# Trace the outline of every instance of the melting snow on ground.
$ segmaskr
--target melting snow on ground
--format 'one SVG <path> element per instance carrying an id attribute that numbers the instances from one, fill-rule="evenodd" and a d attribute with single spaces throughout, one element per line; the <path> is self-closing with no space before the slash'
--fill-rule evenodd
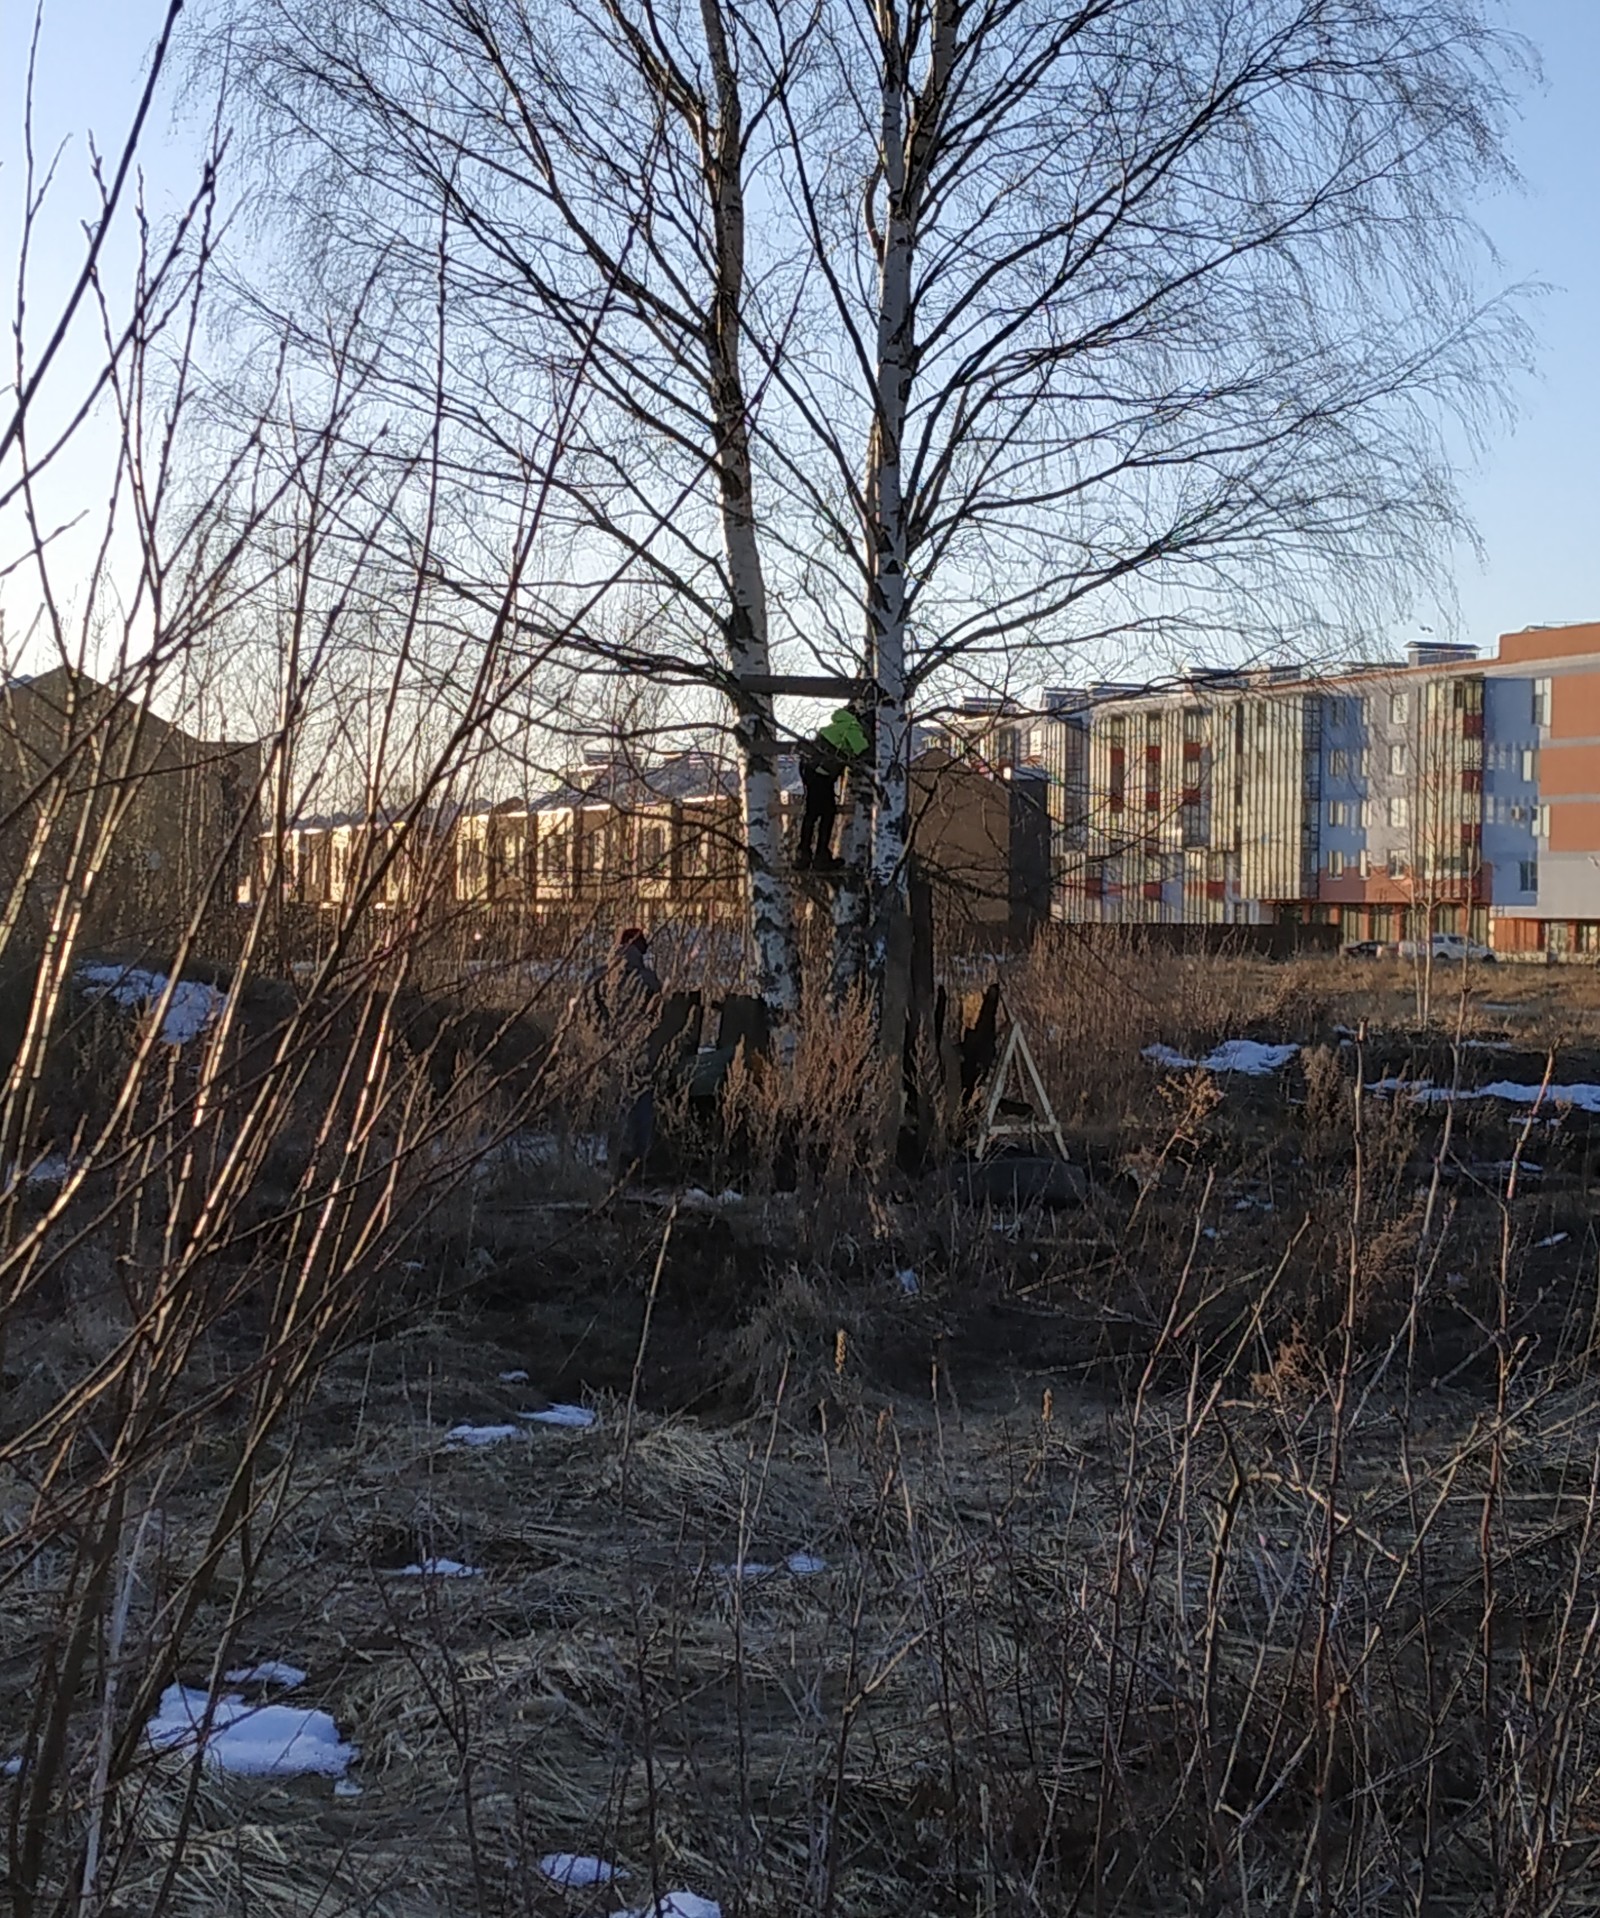
<path id="1" fill-rule="evenodd" d="M 63 1184 L 76 1168 L 75 1163 L 60 1155 L 48 1155 L 20 1168 L 14 1165 L 0 1182 L 0 1190 L 9 1193 L 20 1183 L 27 1186 L 43 1187 Z"/>
<path id="2" fill-rule="evenodd" d="M 552 1882 L 567 1888 L 583 1888 L 611 1883 L 614 1879 L 627 1875 L 608 1862 L 595 1856 L 561 1853 L 552 1853 L 539 1858 L 538 1871 Z"/>
<path id="3" fill-rule="evenodd" d="M 579 1429 L 591 1427 L 596 1423 L 596 1415 L 592 1410 L 578 1405 L 557 1403 L 539 1410 L 522 1411 L 517 1416 L 524 1421 L 552 1426 Z"/>
<path id="4" fill-rule="evenodd" d="M 524 1384 L 529 1382 L 529 1375 L 525 1370 L 514 1369 L 498 1373 L 498 1382 L 509 1384 Z"/>
<path id="5" fill-rule="evenodd" d="M 155 1005 L 167 987 L 167 976 L 153 971 L 109 965 L 85 965 L 75 974 L 78 985 L 92 998 L 110 997 L 117 1005 L 131 1009 Z M 208 983 L 179 979 L 162 1023 L 160 1037 L 165 1044 L 181 1045 L 197 1037 L 216 1019 L 225 1003 L 225 993 Z"/>
<path id="6" fill-rule="evenodd" d="M 1245 1039 L 1229 1039 L 1221 1042 L 1202 1058 L 1192 1058 L 1168 1046 L 1157 1044 L 1144 1048 L 1142 1056 L 1158 1066 L 1172 1070 L 1201 1069 L 1215 1073 L 1231 1073 L 1249 1076 L 1265 1076 L 1283 1069 L 1300 1050 L 1297 1044 L 1271 1044 Z"/>
<path id="7" fill-rule="evenodd" d="M 1390 1078 L 1368 1084 L 1366 1090 L 1372 1094 L 1406 1097 L 1416 1103 L 1437 1103 L 1460 1099 L 1493 1099 L 1514 1104 L 1566 1107 L 1600 1114 L 1600 1085 L 1585 1083 L 1543 1086 L 1537 1083 L 1498 1081 L 1479 1087 L 1452 1088 L 1436 1086 L 1429 1082 Z"/>
<path id="8" fill-rule="evenodd" d="M 721 1918 L 720 1904 L 688 1891 L 674 1891 L 644 1907 L 618 1912 L 612 1918 Z"/>
<path id="9" fill-rule="evenodd" d="M 522 1435 L 521 1425 L 509 1424 L 485 1425 L 460 1424 L 451 1428 L 447 1436 L 447 1446 L 451 1449 L 467 1449 L 487 1447 Z"/>
<path id="10" fill-rule="evenodd" d="M 191 1752 L 202 1747 L 204 1762 L 212 1768 L 247 1776 L 287 1776 L 307 1774 L 342 1777 L 357 1754 L 356 1748 L 341 1741 L 334 1719 L 325 1712 L 278 1705 L 252 1705 L 236 1694 L 223 1694 L 212 1703 L 208 1722 L 208 1693 L 203 1690 L 174 1684 L 163 1691 L 158 1709 L 147 1728 L 146 1737 L 154 1749 Z"/>
<path id="11" fill-rule="evenodd" d="M 1536 1249 L 1544 1249 L 1556 1247 L 1567 1241 L 1569 1235 L 1565 1230 L 1550 1235 L 1536 1242 Z"/>
<path id="12" fill-rule="evenodd" d="M 22 1772 L 23 1760 L 21 1754 L 14 1754 L 0 1762 L 0 1775 L 7 1776 L 17 1776 Z"/>
<path id="13" fill-rule="evenodd" d="M 747 1560 L 739 1564 L 719 1564 L 711 1567 L 718 1575 L 756 1579 L 769 1577 L 782 1568 L 797 1577 L 816 1575 L 826 1570 L 826 1560 L 808 1553 L 798 1552 L 792 1554 L 779 1565 Z"/>
<path id="14" fill-rule="evenodd" d="M 254 1665 L 228 1670 L 225 1676 L 228 1683 L 242 1685 L 250 1684 L 275 1686 L 285 1690 L 297 1689 L 306 1682 L 308 1674 L 303 1670 L 284 1661 L 269 1658 Z"/>
<path id="15" fill-rule="evenodd" d="M 393 1575 L 404 1577 L 433 1578 L 477 1578 L 483 1575 L 481 1569 L 446 1557 L 433 1557 L 429 1556 L 419 1562 L 396 1568 Z"/>
<path id="16" fill-rule="evenodd" d="M 736 1189 L 728 1188 L 715 1196 L 697 1187 L 690 1187 L 682 1193 L 679 1202 L 681 1209 L 696 1211 L 716 1211 L 744 1204 L 744 1195 Z"/>

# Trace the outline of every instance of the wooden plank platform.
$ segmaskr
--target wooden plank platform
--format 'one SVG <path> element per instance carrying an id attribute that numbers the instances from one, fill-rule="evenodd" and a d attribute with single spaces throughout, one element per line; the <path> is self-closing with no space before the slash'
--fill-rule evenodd
<path id="1" fill-rule="evenodd" d="M 744 690 L 752 693 L 776 696 L 855 698 L 868 691 L 871 682 L 861 678 L 822 674 L 768 674 L 743 676 L 739 683 Z"/>

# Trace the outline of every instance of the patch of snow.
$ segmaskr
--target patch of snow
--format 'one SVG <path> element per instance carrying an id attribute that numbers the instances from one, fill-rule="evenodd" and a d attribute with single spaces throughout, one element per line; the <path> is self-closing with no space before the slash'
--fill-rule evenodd
<path id="1" fill-rule="evenodd" d="M 614 1913 L 612 1918 L 721 1918 L 720 1904 L 688 1891 L 674 1891 L 644 1907 Z"/>
<path id="2" fill-rule="evenodd" d="M 899 1287 L 902 1294 L 909 1297 L 918 1295 L 920 1291 L 920 1285 L 917 1274 L 914 1270 L 910 1269 L 900 1270 L 896 1275 Z"/>
<path id="3" fill-rule="evenodd" d="M 1511 1051 L 1515 1049 L 1510 1041 L 1475 1038 L 1467 1038 L 1461 1041 L 1461 1049 L 1466 1049 L 1493 1052 L 1502 1052 Z"/>
<path id="4" fill-rule="evenodd" d="M 514 1369 L 498 1373 L 498 1382 L 508 1384 L 524 1384 L 529 1382 L 529 1375 L 525 1370 Z"/>
<path id="5" fill-rule="evenodd" d="M 154 971 L 110 965 L 84 965 L 74 974 L 79 987 L 91 998 L 109 997 L 115 1004 L 130 1010 L 156 1005 L 167 988 L 168 976 Z M 178 979 L 162 1023 L 160 1037 L 163 1043 L 181 1046 L 203 1033 L 217 1018 L 226 1002 L 226 994 L 206 982 Z"/>
<path id="6" fill-rule="evenodd" d="M 1590 1113 L 1600 1113 L 1600 1085 L 1585 1083 L 1558 1085 L 1552 1084 L 1547 1089 L 1536 1083 L 1497 1081 L 1478 1089 L 1472 1096 L 1497 1099 L 1510 1103 L 1531 1104 L 1541 1100 L 1548 1105 L 1567 1106 Z"/>
<path id="7" fill-rule="evenodd" d="M 426 1557 L 419 1562 L 396 1568 L 393 1575 L 404 1577 L 433 1578 L 474 1578 L 483 1576 L 481 1569 L 446 1557 Z"/>
<path id="8" fill-rule="evenodd" d="M 273 1685 L 285 1690 L 297 1689 L 306 1682 L 308 1674 L 303 1670 L 284 1661 L 269 1658 L 254 1665 L 228 1670 L 224 1676 L 229 1684 L 248 1684 Z"/>
<path id="9" fill-rule="evenodd" d="M 504 1157 L 517 1164 L 533 1167 L 557 1165 L 563 1155 L 563 1141 L 554 1134 L 538 1132 L 521 1132 L 506 1141 L 500 1150 Z M 573 1134 L 565 1142 L 566 1153 L 574 1164 L 594 1168 L 602 1167 L 606 1162 L 606 1141 L 602 1135 Z"/>
<path id="10" fill-rule="evenodd" d="M 1567 1241 L 1570 1235 L 1565 1230 L 1550 1235 L 1536 1242 L 1536 1249 L 1544 1249 L 1556 1247 Z"/>
<path id="11" fill-rule="evenodd" d="M 1213 1241 L 1218 1238 L 1218 1233 L 1216 1228 L 1207 1226 L 1202 1228 L 1202 1236 Z"/>
<path id="12" fill-rule="evenodd" d="M 334 1719 L 326 1712 L 278 1705 L 252 1706 L 237 1694 L 224 1694 L 211 1703 L 208 1723 L 208 1692 L 175 1684 L 164 1690 L 156 1713 L 146 1728 L 147 1741 L 155 1750 L 200 1752 L 206 1766 L 244 1776 L 273 1777 L 309 1774 L 342 1777 L 357 1754 L 356 1747 L 341 1742 Z"/>
<path id="13" fill-rule="evenodd" d="M 1385 1096 L 1405 1096 L 1417 1103 L 1447 1102 L 1456 1096 L 1463 1100 L 1492 1099 L 1513 1104 L 1533 1105 L 1538 1102 L 1549 1108 L 1565 1107 L 1592 1113 L 1600 1113 L 1600 1085 L 1582 1082 L 1544 1087 L 1537 1083 L 1498 1081 L 1478 1087 L 1461 1087 L 1457 1093 L 1448 1087 L 1433 1086 L 1430 1081 L 1411 1081 L 1390 1078 L 1367 1084 L 1366 1091 Z"/>
<path id="14" fill-rule="evenodd" d="M 744 1195 L 731 1187 L 714 1196 L 697 1187 L 690 1187 L 682 1194 L 679 1201 L 680 1208 L 692 1211 L 715 1211 L 744 1204 Z"/>
<path id="15" fill-rule="evenodd" d="M 1271 1044 L 1245 1039 L 1230 1039 L 1221 1042 L 1203 1058 L 1195 1059 L 1158 1043 L 1143 1049 L 1143 1057 L 1160 1067 L 1171 1070 L 1200 1069 L 1219 1074 L 1229 1073 L 1247 1076 L 1265 1076 L 1281 1071 L 1300 1050 L 1299 1044 Z"/>
<path id="16" fill-rule="evenodd" d="M 353 1799 L 363 1795 L 363 1788 L 354 1780 L 346 1776 L 336 1780 L 333 1789 L 333 1794 L 336 1798 Z"/>
<path id="17" fill-rule="evenodd" d="M 575 1429 L 585 1429 L 596 1425 L 597 1416 L 594 1411 L 578 1405 L 558 1403 L 539 1410 L 523 1411 L 517 1414 L 520 1420 L 552 1426 Z"/>
<path id="18" fill-rule="evenodd" d="M 21 1754 L 13 1754 L 0 1762 L 0 1775 L 11 1777 L 20 1775 L 23 1768 L 23 1759 Z"/>
<path id="19" fill-rule="evenodd" d="M 1451 1100 L 1452 1095 L 1449 1088 L 1436 1087 L 1428 1080 L 1407 1080 L 1399 1078 L 1387 1078 L 1366 1084 L 1365 1091 L 1378 1096 L 1405 1097 L 1415 1103 L 1434 1103 Z"/>
<path id="20" fill-rule="evenodd" d="M 826 1560 L 809 1553 L 797 1552 L 788 1556 L 781 1566 L 747 1559 L 739 1564 L 716 1564 L 711 1568 L 715 1574 L 732 1578 L 761 1579 L 773 1576 L 778 1570 L 783 1569 L 798 1577 L 815 1575 L 827 1569 Z"/>
<path id="21" fill-rule="evenodd" d="M 451 1428 L 447 1436 L 447 1449 L 467 1449 L 487 1447 L 521 1435 L 523 1429 L 520 1425 L 510 1424 L 484 1425 L 460 1424 Z"/>
<path id="22" fill-rule="evenodd" d="M 595 1856 L 560 1853 L 551 1853 L 540 1858 L 537 1867 L 540 1873 L 551 1882 L 567 1888 L 583 1888 L 608 1884 L 626 1874 L 610 1863 Z"/>

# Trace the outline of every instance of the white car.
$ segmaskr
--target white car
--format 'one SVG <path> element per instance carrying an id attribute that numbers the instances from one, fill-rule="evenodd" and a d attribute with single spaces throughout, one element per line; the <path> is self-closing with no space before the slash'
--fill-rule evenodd
<path id="1" fill-rule="evenodd" d="M 1402 941 L 1398 950 L 1402 959 L 1417 961 L 1428 958 L 1430 947 L 1433 963 L 1496 963 L 1497 955 L 1487 946 L 1458 933 L 1438 933 L 1428 942 Z"/>

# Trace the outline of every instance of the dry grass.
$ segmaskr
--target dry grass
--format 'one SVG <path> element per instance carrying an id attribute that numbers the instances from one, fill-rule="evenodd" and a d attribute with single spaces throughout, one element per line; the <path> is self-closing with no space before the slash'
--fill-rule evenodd
<path id="1" fill-rule="evenodd" d="M 735 1078 L 730 1113 L 756 1170 L 741 1204 L 676 1216 L 613 1191 L 603 1171 L 520 1144 L 486 1157 L 474 1125 L 547 1127 L 547 1109 L 455 1073 L 426 1129 L 452 1174 L 370 1270 L 366 1326 L 285 1409 L 256 1463 L 252 1507 L 207 1580 L 199 1563 L 250 1424 L 248 1384 L 271 1315 L 238 1280 L 192 1339 L 178 1398 L 228 1388 L 207 1417 L 127 1469 L 114 1573 L 123 1633 L 86 1671 L 56 1817 L 70 1835 L 107 1714 L 132 1741 L 96 1898 L 104 1912 L 526 1916 L 611 1913 L 621 1896 L 558 1892 L 536 1870 L 545 1851 L 598 1852 L 628 1869 L 627 1896 L 691 1886 L 737 1914 L 1386 1913 L 1581 1911 L 1600 1856 L 1600 1553 L 1591 1154 L 1573 1126 L 1536 1131 L 1543 1179 L 1506 1172 L 1536 1149 L 1503 1114 L 1356 1098 L 1376 1067 L 1336 1040 L 1348 967 L 1212 969 L 1174 961 L 1063 993 L 1042 956 L 1012 990 L 1094 1178 L 1084 1206 L 1052 1218 L 958 1207 L 937 1177 L 897 1185 L 871 1156 L 858 1026 L 817 1020 L 793 1065 Z M 361 1746 L 359 1799 L 317 1782 L 225 1779 L 139 1749 L 136 1687 L 274 1656 L 308 1668 L 306 1692 Z M 59 1406 L 129 1330 L 118 1272 L 91 1233 L 10 1325 L 3 1440 Z M 82 1551 L 64 1528 L 8 1580 L 0 1724 L 24 1725 Z M 1321 1040 L 1280 1084 L 1154 1073 L 1138 1054 L 1153 1037 L 1195 1048 L 1237 1035 Z M 597 1406 L 594 1431 L 538 1429 L 483 1452 L 445 1448 L 452 1423 L 503 1421 L 544 1393 Z M 0 1493 L 8 1531 L 40 1507 L 35 1453 L 19 1452 Z M 407 1580 L 395 1568 L 427 1554 L 481 1566 L 479 1579 Z M 725 1567 L 818 1553 L 826 1571 L 736 1579 Z M 58 1466 L 60 1492 L 96 1472 L 92 1422 Z M 1436 1058 L 1441 1039 L 1396 1026 L 1391 1043 Z M 22 1909 L 71 1909 L 65 1850 L 46 1905 Z"/>
<path id="2" fill-rule="evenodd" d="M 362 1749 L 360 1800 L 329 1800 L 326 1787 L 207 1780 L 169 1908 L 185 1912 L 541 1913 L 615 1908 L 541 1887 L 535 1861 L 546 1850 L 593 1851 L 626 1866 L 634 1889 L 694 1885 L 747 1912 L 1121 1911 L 1478 1909 L 1492 1880 L 1506 1910 L 1575 1910 L 1600 1824 L 1587 1694 L 1595 1675 L 1588 1631 L 1600 1409 L 1588 1388 L 1527 1393 L 1498 1433 L 1449 1396 L 1332 1416 L 1325 1378 L 1243 1402 L 1209 1391 L 1131 1401 L 1033 1378 L 1024 1402 L 971 1404 L 838 1394 L 821 1423 L 776 1397 L 761 1417 L 718 1430 L 604 1398 L 594 1432 L 541 1431 L 481 1453 L 440 1449 L 454 1414 L 494 1419 L 524 1399 L 494 1380 L 514 1353 L 438 1321 L 349 1353 L 324 1381 L 293 1498 L 227 1656 L 293 1658 Z M 145 1864 L 119 1887 L 125 1910 L 150 1908 L 188 1779 L 174 1761 L 148 1761 L 134 1809 Z M 825 1573 L 736 1580 L 719 1567 L 805 1550 L 826 1558 Z M 422 1550 L 482 1566 L 481 1580 L 405 1581 L 391 1568 Z M 191 1678 L 202 1683 L 227 1615 L 223 1603 L 197 1623 Z"/>

